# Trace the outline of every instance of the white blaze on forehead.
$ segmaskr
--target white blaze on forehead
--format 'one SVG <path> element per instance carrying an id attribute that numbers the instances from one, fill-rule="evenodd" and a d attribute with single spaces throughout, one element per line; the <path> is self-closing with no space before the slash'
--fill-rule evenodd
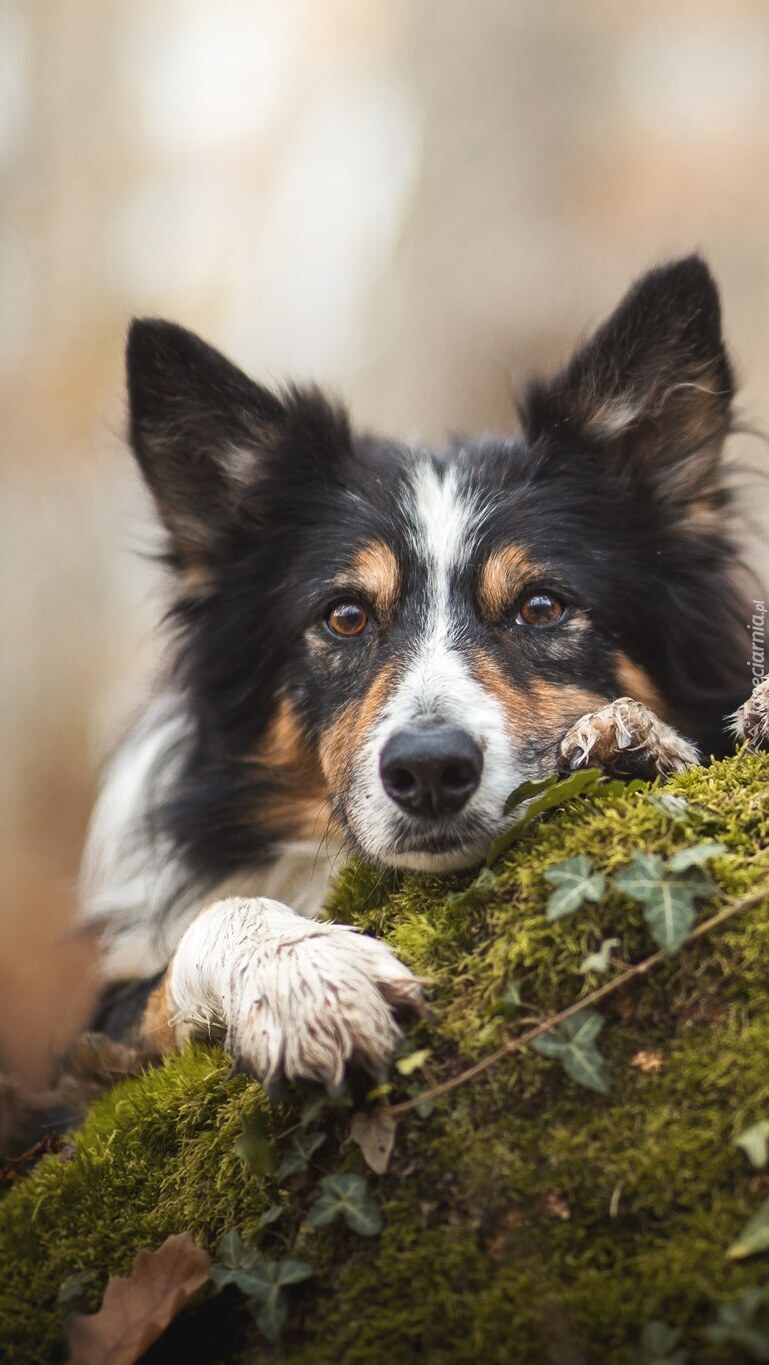
<path id="1" fill-rule="evenodd" d="M 441 470 L 427 459 L 415 466 L 412 476 L 409 511 L 414 524 L 414 551 L 427 568 L 428 609 L 433 627 L 448 629 L 449 623 L 449 603 L 452 572 L 467 562 L 471 554 L 473 534 L 478 524 L 480 512 L 477 499 L 469 491 L 462 488 L 455 468 L 451 467 Z"/>
<path id="2" fill-rule="evenodd" d="M 478 509 L 475 499 L 461 488 L 456 469 L 436 467 L 428 457 L 413 467 L 408 491 L 406 511 L 412 528 L 414 556 L 424 569 L 424 613 L 402 680 L 386 709 L 385 727 L 388 732 L 412 721 L 456 719 L 455 715 L 446 715 L 446 703 L 461 677 L 466 675 L 465 663 L 455 648 L 461 634 L 461 622 L 451 616 L 451 576 L 468 561 L 471 553 L 473 533 L 478 521 Z"/>

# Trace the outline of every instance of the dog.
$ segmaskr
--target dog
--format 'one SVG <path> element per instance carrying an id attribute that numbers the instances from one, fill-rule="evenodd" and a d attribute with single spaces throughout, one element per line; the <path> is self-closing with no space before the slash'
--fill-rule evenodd
<path id="1" fill-rule="evenodd" d="M 734 375 L 722 341 L 718 290 L 704 262 L 694 256 L 649 271 L 556 377 L 531 383 L 520 406 L 520 435 L 452 441 L 442 452 L 354 433 L 343 409 L 311 387 L 268 392 L 190 332 L 162 320 L 135 320 L 126 346 L 131 445 L 165 528 L 173 592 L 170 664 L 146 710 L 108 765 L 88 837 L 83 874 L 83 923 L 101 937 L 104 990 L 92 1025 L 115 1038 L 139 1037 L 153 1054 L 174 1051 L 190 1036 L 217 1037 L 241 1067 L 270 1087 L 304 1078 L 337 1087 L 352 1062 L 381 1075 L 398 1041 L 398 1012 L 421 1007 L 421 985 L 387 946 L 340 924 L 318 920 L 333 868 L 345 850 L 382 867 L 437 874 L 472 868 L 505 825 L 505 800 L 522 780 L 588 766 L 622 778 L 676 773 L 745 739 L 756 748 L 769 746 L 769 684 L 750 692 L 745 632 L 752 611 L 743 590 L 732 526 L 733 499 L 721 454 L 733 422 Z"/>

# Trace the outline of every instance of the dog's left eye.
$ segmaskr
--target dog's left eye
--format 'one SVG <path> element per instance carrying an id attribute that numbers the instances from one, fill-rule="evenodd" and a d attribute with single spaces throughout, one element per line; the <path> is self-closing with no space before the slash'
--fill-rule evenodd
<path id="1" fill-rule="evenodd" d="M 327 627 L 334 635 L 347 638 L 359 635 L 365 630 L 368 622 L 368 613 L 362 604 L 352 601 L 338 602 L 327 611 L 325 618 Z"/>
<path id="2" fill-rule="evenodd" d="M 547 626 L 555 624 L 563 617 L 566 611 L 566 606 L 562 600 L 553 594 L 542 591 L 537 591 L 529 594 L 519 602 L 516 617 L 516 624 L 532 626 Z"/>

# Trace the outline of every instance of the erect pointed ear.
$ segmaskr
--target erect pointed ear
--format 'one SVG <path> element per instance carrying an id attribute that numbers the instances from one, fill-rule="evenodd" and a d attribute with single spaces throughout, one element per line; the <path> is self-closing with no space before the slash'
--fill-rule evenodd
<path id="1" fill-rule="evenodd" d="M 299 462 L 303 454 L 318 462 L 331 446 L 349 446 L 347 420 L 314 391 L 290 390 L 280 398 L 258 385 L 194 334 L 170 322 L 141 318 L 130 325 L 126 355 L 131 445 L 171 538 L 174 556 L 181 566 L 202 566 L 215 559 L 246 492 L 261 480 L 271 459 Z"/>
<path id="2" fill-rule="evenodd" d="M 520 415 L 530 442 L 549 436 L 595 449 L 625 480 L 639 474 L 683 516 L 696 505 L 700 512 L 719 506 L 718 468 L 722 446 L 730 427 L 730 412 L 734 391 L 732 370 L 723 345 L 718 290 L 708 268 L 700 258 L 692 256 L 648 272 L 630 290 L 616 310 L 551 382 L 537 382 L 529 388 Z"/>

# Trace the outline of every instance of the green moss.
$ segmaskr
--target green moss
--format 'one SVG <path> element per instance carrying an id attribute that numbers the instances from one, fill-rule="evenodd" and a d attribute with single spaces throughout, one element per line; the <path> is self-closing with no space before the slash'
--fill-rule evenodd
<path id="1" fill-rule="evenodd" d="M 91 1110 L 67 1162 L 49 1157 L 0 1204 L 0 1356 L 22 1362 L 53 1359 L 62 1330 L 57 1288 L 74 1271 L 95 1266 L 94 1305 L 109 1273 L 127 1271 L 139 1246 L 156 1246 L 171 1232 L 187 1229 L 211 1250 L 230 1225 L 256 1239 L 262 1209 L 280 1197 L 288 1211 L 264 1244 L 271 1257 L 298 1253 L 315 1266 L 316 1278 L 292 1297 L 292 1323 L 280 1358 L 292 1362 L 514 1362 L 567 1361 L 576 1344 L 590 1361 L 632 1361 L 641 1325 L 656 1316 L 683 1327 L 696 1361 L 739 1361 L 737 1348 L 706 1347 L 701 1333 L 717 1304 L 767 1280 L 766 1258 L 731 1264 L 723 1253 L 762 1198 L 769 1180 L 754 1173 L 732 1140 L 744 1127 L 769 1114 L 769 894 L 765 902 L 689 948 L 604 1007 L 608 1022 L 601 1041 L 614 1077 L 608 1097 L 581 1090 L 555 1064 L 531 1054 L 512 1057 L 440 1102 L 430 1117 L 402 1122 L 391 1170 L 373 1184 L 385 1216 L 382 1237 L 365 1241 L 338 1225 L 314 1232 L 304 1222 L 318 1174 L 335 1169 L 363 1170 L 359 1151 L 346 1142 L 347 1116 L 321 1120 L 328 1133 L 313 1176 L 293 1178 L 281 1193 L 275 1179 L 248 1175 L 232 1150 L 243 1116 L 264 1103 L 258 1086 L 228 1075 L 228 1063 L 217 1051 L 199 1048 L 115 1089 Z M 488 1011 L 513 977 L 530 1005 L 545 1011 L 567 1004 L 597 984 L 578 970 L 583 957 L 609 935 L 618 936 L 628 961 L 647 955 L 651 945 L 639 909 L 615 892 L 557 924 L 544 919 L 547 866 L 582 852 L 611 873 L 640 848 L 666 854 L 706 835 L 728 845 L 712 869 L 726 895 L 741 896 L 769 878 L 769 758 L 744 755 L 688 773 L 666 786 L 714 817 L 704 833 L 671 820 L 646 793 L 577 799 L 535 825 L 498 865 L 467 891 L 467 880 L 386 879 L 366 868 L 350 867 L 341 876 L 331 911 L 388 940 L 406 962 L 429 979 L 433 1020 L 414 1025 L 410 1044 L 432 1048 L 423 1083 L 432 1083 L 493 1048 L 515 1027 Z M 228 1318 L 232 1349 L 251 1362 L 270 1356 L 241 1319 Z M 278 1147 L 296 1118 L 296 1100 L 269 1114 Z M 658 1053 L 663 1065 L 648 1074 L 631 1062 L 642 1051 Z"/>

